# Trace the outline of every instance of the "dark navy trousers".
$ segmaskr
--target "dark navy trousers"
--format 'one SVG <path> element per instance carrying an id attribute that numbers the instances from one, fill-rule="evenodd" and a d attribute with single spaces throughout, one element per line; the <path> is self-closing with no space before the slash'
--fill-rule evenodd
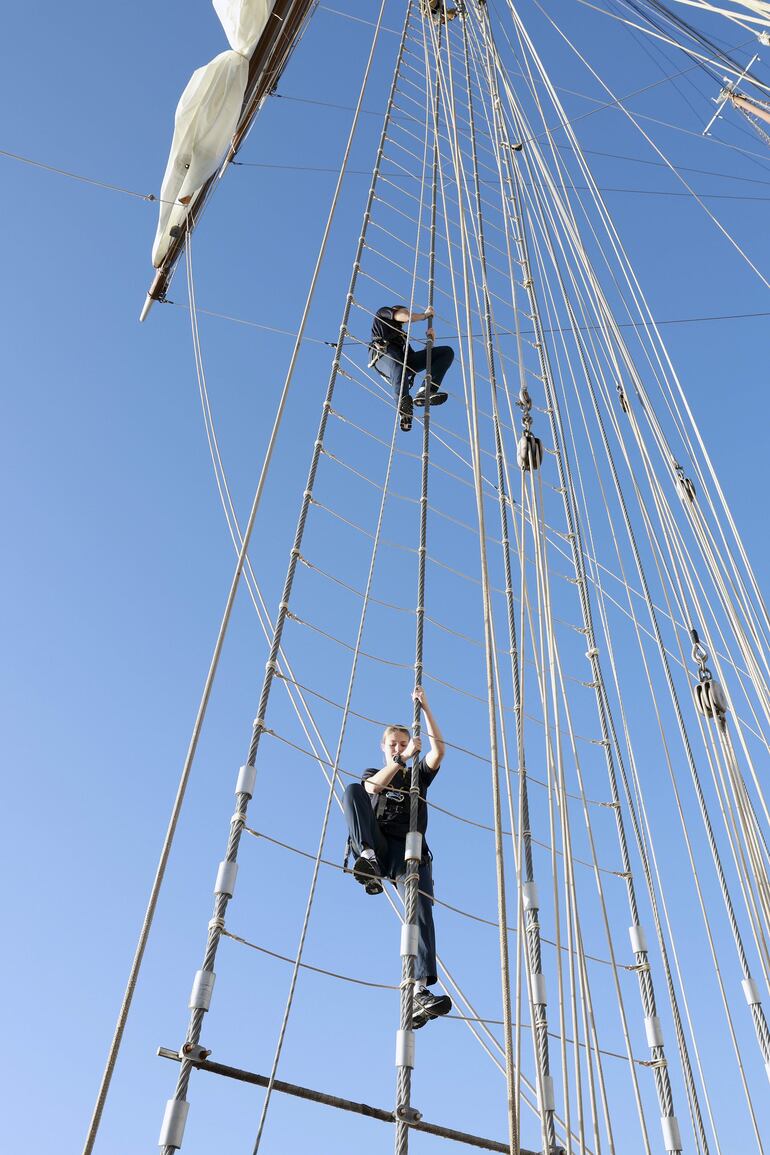
<path id="1" fill-rule="evenodd" d="M 425 370 L 427 353 L 423 350 L 410 350 L 407 356 L 405 373 L 404 374 L 404 361 L 387 353 L 376 360 L 376 370 L 390 382 L 396 397 L 399 402 L 403 395 L 409 393 L 416 374 Z M 431 362 L 431 375 L 433 387 L 439 388 L 454 359 L 454 350 L 447 346 L 435 346 L 432 351 Z"/>
<path id="2" fill-rule="evenodd" d="M 372 804 L 372 797 L 360 782 L 346 787 L 343 802 L 344 811 L 354 853 L 358 856 L 365 847 L 373 848 L 384 877 L 394 880 L 401 897 L 405 901 L 405 878 L 407 867 L 404 857 L 405 838 L 392 837 L 385 833 L 377 821 Z M 414 977 L 428 986 L 437 982 L 436 965 L 435 932 L 432 912 L 433 900 L 432 866 L 429 854 L 425 851 L 419 867 L 417 916 L 418 946 Z"/>

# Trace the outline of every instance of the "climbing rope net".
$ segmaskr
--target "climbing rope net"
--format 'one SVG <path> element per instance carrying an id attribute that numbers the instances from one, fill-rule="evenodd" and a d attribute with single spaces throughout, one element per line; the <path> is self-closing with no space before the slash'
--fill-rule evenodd
<path id="1" fill-rule="evenodd" d="M 231 497 L 208 396 L 196 314 L 191 245 L 186 254 L 196 363 L 212 460 L 242 576 L 266 639 L 268 657 L 242 764 L 234 773 L 235 800 L 190 1008 L 178 1075 L 160 1135 L 164 1155 L 182 1147 L 194 1071 L 218 1071 L 265 1087 L 249 1140 L 268 1150 L 271 1118 L 298 1094 L 340 1107 L 326 1091 L 379 1101 L 393 1096 L 384 1078 L 396 1033 L 396 1091 L 388 1111 L 398 1153 L 438 1135 L 494 1150 L 554 1152 L 760 1151 L 768 1128 L 770 933 L 769 819 L 764 779 L 768 753 L 770 620 L 754 573 L 666 347 L 561 100 L 516 7 L 470 1 L 455 20 L 440 23 L 411 1 L 394 45 L 393 73 L 335 345 L 279 604 L 270 608 Z M 341 793 L 377 755 L 379 733 L 416 683 L 426 686 L 447 738 L 446 766 L 428 800 L 435 871 L 441 984 L 455 1002 L 452 1016 L 416 1041 L 410 1028 L 414 947 L 408 929 L 416 914 L 416 871 L 403 909 L 394 892 L 369 904 L 341 870 Z M 433 304 L 436 330 L 456 349 L 449 406 L 417 415 L 411 435 L 401 434 L 390 388 L 366 363 L 371 317 L 380 305 L 404 302 L 413 312 Z M 217 1014 L 246 1025 L 245 1069 L 217 1067 Z M 291 1023 L 313 1010 L 318 1046 L 295 1046 Z M 483 1101 L 471 1104 L 462 1091 L 468 1070 L 490 1070 Z M 375 1124 L 350 1117 L 328 1134 L 361 1142 Z M 553 144 L 556 123 L 569 147 Z"/>

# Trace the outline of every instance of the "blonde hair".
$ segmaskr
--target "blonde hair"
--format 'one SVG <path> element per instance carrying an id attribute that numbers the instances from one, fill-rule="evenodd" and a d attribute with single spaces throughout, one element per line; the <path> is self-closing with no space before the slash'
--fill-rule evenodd
<path id="1" fill-rule="evenodd" d="M 381 742 L 384 744 L 389 734 L 399 732 L 406 733 L 407 737 L 411 737 L 411 732 L 409 727 L 401 724 L 391 724 L 386 727 L 383 733 Z"/>

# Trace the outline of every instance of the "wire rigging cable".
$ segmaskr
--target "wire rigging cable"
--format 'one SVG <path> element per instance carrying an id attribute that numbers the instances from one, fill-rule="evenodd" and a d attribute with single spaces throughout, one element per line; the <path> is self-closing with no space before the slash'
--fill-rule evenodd
<path id="1" fill-rule="evenodd" d="M 268 1063 L 252 1150 L 263 1147 L 290 1021 L 296 1026 L 298 986 L 311 971 L 352 985 L 399 991 L 394 1128 L 396 1155 L 408 1155 L 415 1107 L 414 992 L 421 803 L 417 755 L 411 767 L 405 907 L 385 888 L 402 936 L 399 987 L 321 954 L 313 967 L 304 957 L 323 887 L 343 877 L 325 850 L 342 787 L 357 765 L 344 746 L 385 712 L 355 700 L 404 683 L 435 684 L 457 711 L 446 743 L 464 765 L 431 813 L 473 862 L 441 882 L 437 904 L 454 913 L 437 971 L 466 1028 L 455 1033 L 499 1073 L 511 1155 L 533 1134 L 543 1153 L 615 1151 L 627 1142 L 652 1155 L 659 1119 L 666 1151 L 720 1155 L 721 1102 L 710 1084 L 701 990 L 723 1007 L 707 1025 L 730 1055 L 743 1132 L 760 1143 L 764 1110 L 754 1079 L 770 1058 L 770 1038 L 757 980 L 770 980 L 770 815 L 761 775 L 770 709 L 770 617 L 655 321 L 585 155 L 519 8 L 467 0 L 457 20 L 431 18 L 421 0 L 409 0 L 399 38 L 338 333 L 323 361 L 329 372 L 277 611 L 271 618 L 247 550 L 374 60 L 385 8 L 382 3 L 341 171 L 249 519 L 242 529 L 223 461 L 204 364 L 191 246 L 186 249 L 192 342 L 204 425 L 218 491 L 238 563 L 124 1005 L 128 1010 L 241 571 L 270 645 L 223 861 L 161 1147 L 169 1155 L 182 1144 L 191 1072 L 206 1064 L 202 1037 L 222 937 L 251 949 L 233 952 L 243 968 L 261 967 L 260 954 L 292 967 Z M 456 334 L 458 395 L 441 422 L 424 409 L 421 447 L 402 438 L 387 385 L 361 362 L 375 299 L 403 299 L 407 282 L 410 316 L 425 285 L 429 310 Z M 260 866 L 267 842 L 308 866 L 307 891 L 294 945 L 278 951 L 246 907 L 237 936 L 227 924 L 245 831 Z M 306 807 L 304 836 L 282 835 L 266 800 L 292 790 L 279 774 L 256 776 L 267 762 L 324 778 L 317 813 Z M 731 716 L 695 716 L 683 639 L 694 620 L 707 641 Z M 500 981 L 500 1010 L 481 1016 L 444 961 L 458 950 L 457 925 L 468 931 L 467 958 L 485 972 L 485 1003 Z M 689 34 L 688 27 L 656 1 L 626 0 L 666 40 Z M 702 922 L 699 954 L 678 926 L 679 886 Z M 696 68 L 721 51 L 695 35 Z M 424 389 L 430 397 L 434 353 L 431 317 Z M 297 718 L 275 701 L 275 679 L 283 683 Z M 497 930 L 497 959 L 476 945 Z M 565 130 L 568 152 L 553 141 L 553 118 Z M 402 575 L 417 570 L 414 606 Z M 578 52 L 553 20 L 549 23 L 562 47 Z M 415 700 L 411 733 L 421 736 L 420 705 Z M 498 917 L 487 907 L 494 869 Z M 262 817 L 257 831 L 246 819 L 256 805 Z M 106 1094 L 123 1018 L 102 1088 Z M 276 870 L 274 899 L 289 882 Z M 743 994 L 745 1023 L 734 1009 Z"/>

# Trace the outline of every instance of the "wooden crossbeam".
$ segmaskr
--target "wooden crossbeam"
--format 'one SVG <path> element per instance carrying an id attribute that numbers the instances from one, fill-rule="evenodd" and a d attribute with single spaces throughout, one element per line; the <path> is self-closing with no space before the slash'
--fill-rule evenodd
<path id="1" fill-rule="evenodd" d="M 397 1122 L 396 1113 L 276 1079 L 271 1086 L 273 1091 L 308 1100 L 392 1124 Z M 409 1128 L 477 1148 L 509 1155 L 510 1149 L 508 1144 L 419 1120 L 409 1120 Z M 253 1085 L 268 1087 L 270 1080 L 265 1076 L 207 1060 L 190 1060 L 196 1069 L 209 1072 Z M 159 1046 L 157 1054 L 161 1057 L 180 1062 L 182 1058 L 176 1050 Z M 538 1155 L 538 1153 L 520 1148 L 520 1155 Z"/>

